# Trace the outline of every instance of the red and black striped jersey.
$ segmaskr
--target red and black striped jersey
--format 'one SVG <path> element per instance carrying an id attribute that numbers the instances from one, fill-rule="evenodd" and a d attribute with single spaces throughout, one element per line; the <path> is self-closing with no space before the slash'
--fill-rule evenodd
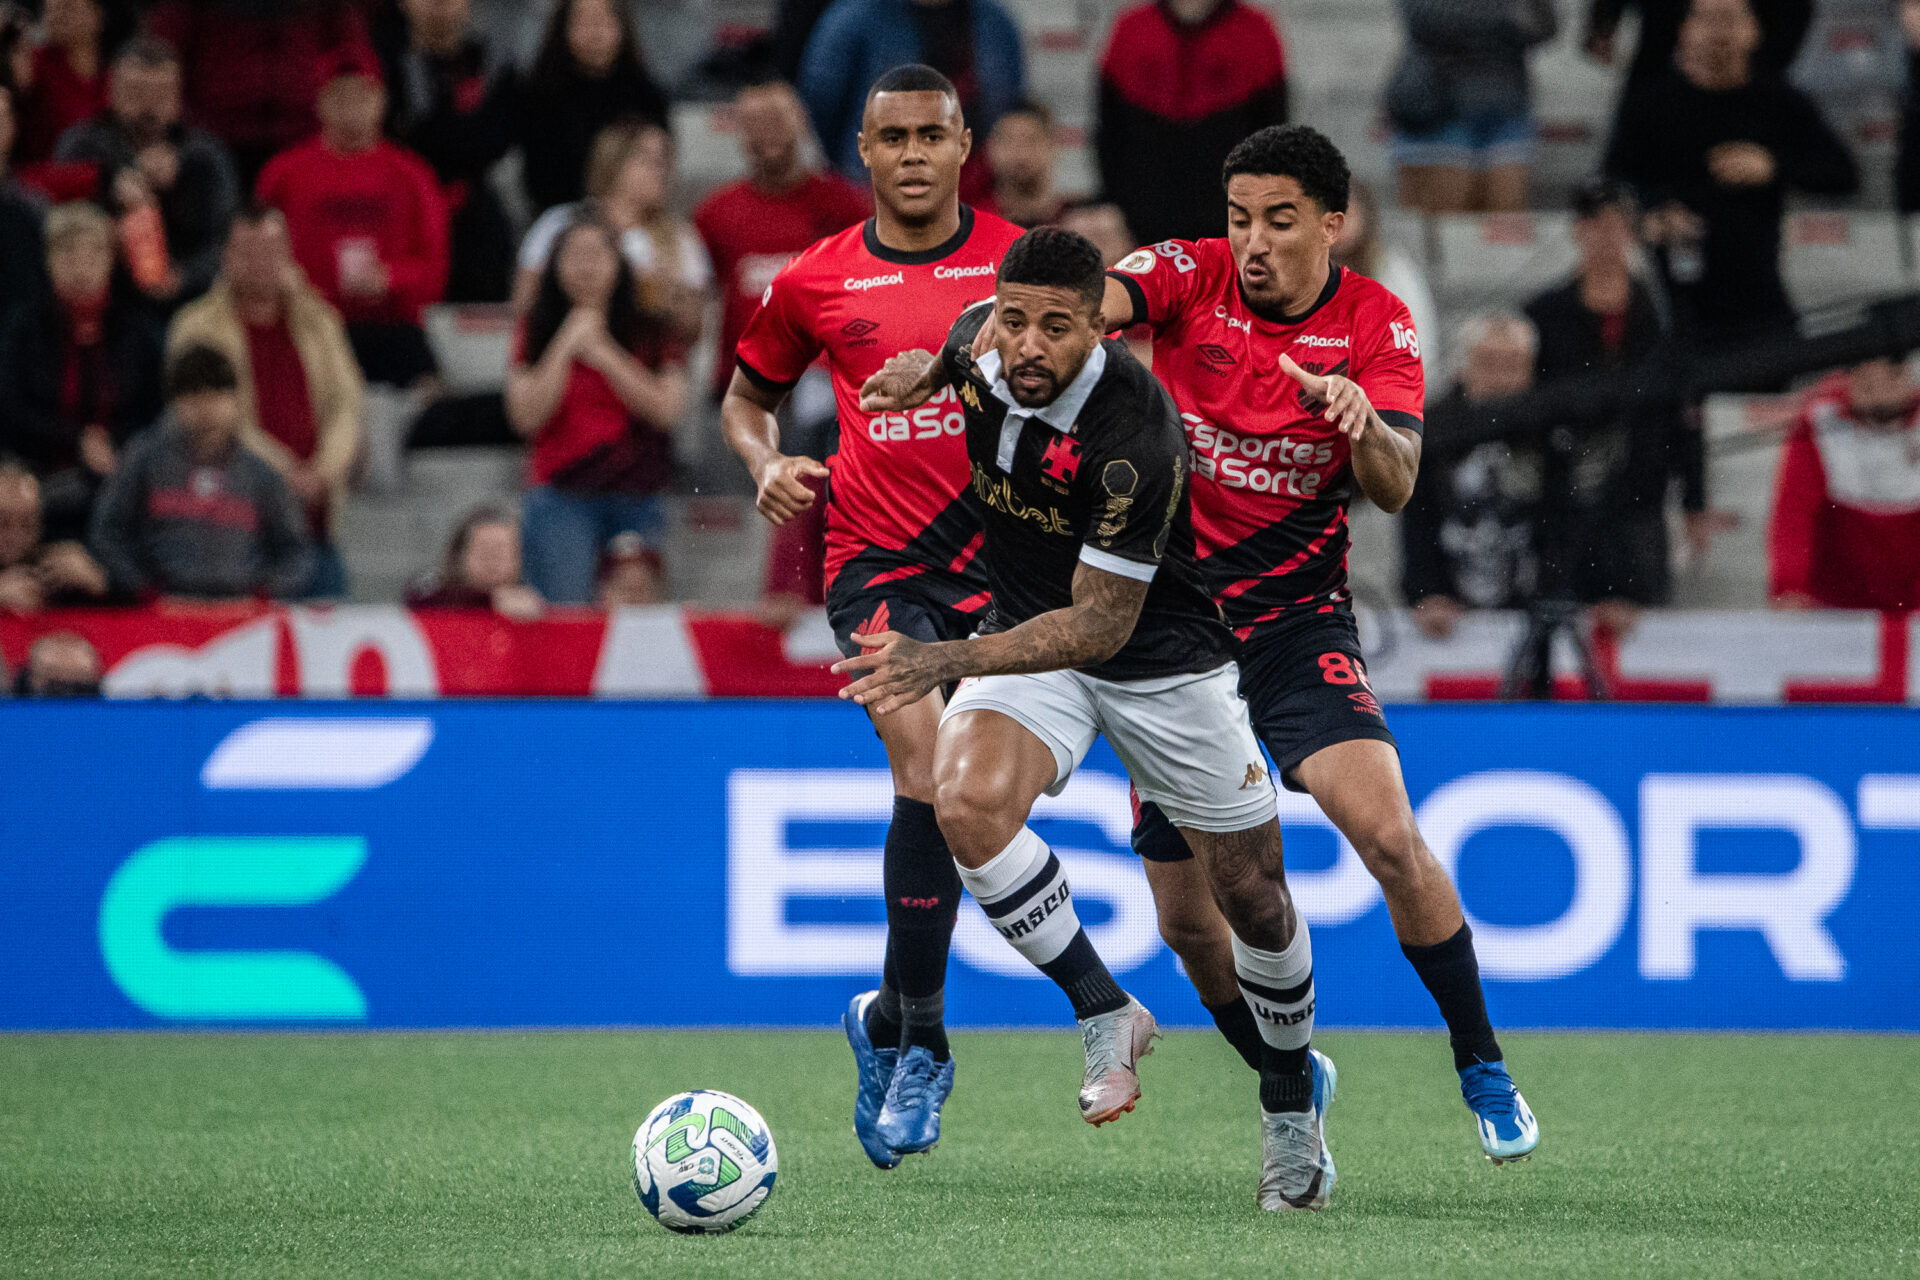
<path id="1" fill-rule="evenodd" d="M 1127 257 L 1111 273 L 1132 295 L 1136 315 L 1153 326 L 1154 372 L 1171 393 L 1182 415 L 1193 458 L 1192 508 L 1201 575 L 1237 634 L 1244 639 L 1262 625 L 1305 609 L 1329 610 L 1347 600 L 1348 508 L 1354 487 L 1348 438 L 1310 407 L 1302 390 L 1277 364 L 1283 352 L 1310 372 L 1342 375 L 1360 384 L 1384 422 L 1420 430 L 1425 386 L 1418 337 L 1405 303 L 1373 280 L 1335 266 L 1319 299 L 1301 316 L 1270 319 L 1255 313 L 1242 294 L 1229 243 L 1216 239 L 1163 242 Z"/>
<path id="2" fill-rule="evenodd" d="M 998 264 L 1022 228 L 962 205 L 960 226 L 953 237 L 938 247 L 908 254 L 881 244 L 872 219 L 815 243 L 780 270 L 737 346 L 738 368 L 759 387 L 780 390 L 791 386 L 822 351 L 828 356 L 841 433 L 828 488 L 826 581 L 829 586 L 852 565 L 860 586 L 879 576 L 931 570 L 985 580 L 974 562 L 980 543 L 980 517 L 969 495 L 964 414 L 951 389 L 909 413 L 867 414 L 859 409 L 860 386 L 891 356 L 910 349 L 940 350 L 955 319 L 968 304 L 992 295 Z"/>

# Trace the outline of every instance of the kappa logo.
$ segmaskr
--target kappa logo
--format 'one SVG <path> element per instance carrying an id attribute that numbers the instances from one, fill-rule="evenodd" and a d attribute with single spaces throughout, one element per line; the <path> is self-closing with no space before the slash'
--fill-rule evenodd
<path id="1" fill-rule="evenodd" d="M 1249 764 L 1246 769 L 1245 778 L 1238 789 L 1242 791 L 1257 787 L 1268 782 L 1268 775 L 1266 770 L 1263 766 L 1256 764 Z"/>
<path id="2" fill-rule="evenodd" d="M 960 397 L 967 406 L 977 412 L 981 410 L 981 404 L 979 396 L 972 383 L 968 382 L 962 382 L 960 392 Z"/>
<path id="3" fill-rule="evenodd" d="M 1046 446 L 1041 459 L 1041 469 L 1046 478 L 1059 487 L 1070 485 L 1075 478 L 1081 455 L 1081 448 L 1077 441 L 1069 436 L 1057 434 Z"/>
<path id="4" fill-rule="evenodd" d="M 1194 348 L 1204 361 L 1203 367 L 1206 371 L 1225 376 L 1237 365 L 1237 359 L 1231 351 L 1223 345 L 1215 343 L 1203 343 Z"/>

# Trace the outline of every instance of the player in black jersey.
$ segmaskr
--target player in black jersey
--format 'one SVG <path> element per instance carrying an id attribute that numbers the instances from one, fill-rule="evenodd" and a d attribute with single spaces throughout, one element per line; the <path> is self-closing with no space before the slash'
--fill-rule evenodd
<path id="1" fill-rule="evenodd" d="M 981 554 L 993 601 L 977 637 L 929 644 L 892 632 L 856 637 L 870 649 L 834 668 L 861 675 L 842 693 L 881 715 L 955 679 L 961 681 L 942 718 L 934 759 L 935 812 L 965 882 L 1004 938 L 1064 989 L 1074 1005 L 1088 1053 L 1081 1111 L 1096 1124 L 1132 1109 L 1139 1092 L 1135 1064 L 1157 1033 L 1151 1015 L 1117 986 L 1081 930 L 1060 862 L 1024 822 L 1038 796 L 1062 789 L 1098 734 L 1105 734 L 1142 795 L 1158 804 L 1191 844 L 1232 931 L 1240 991 L 1260 1026 L 1263 1165 L 1258 1201 L 1267 1210 L 1323 1208 L 1335 1178 L 1322 1127 L 1335 1082 L 1331 1064 L 1309 1048 L 1314 1002 L 1309 935 L 1286 890 L 1273 791 L 1238 688 L 1231 635 L 1195 574 L 1184 432 L 1170 396 L 1119 342 L 1104 341 L 1102 256 L 1086 239 L 1043 227 L 1019 239 L 1000 264 L 994 302 L 964 312 L 939 357 L 916 351 L 895 358 L 863 388 L 863 406 L 904 410 L 951 385 L 965 409 L 967 454 L 986 532 Z M 991 314 L 998 340 L 976 359 L 970 349 Z"/>

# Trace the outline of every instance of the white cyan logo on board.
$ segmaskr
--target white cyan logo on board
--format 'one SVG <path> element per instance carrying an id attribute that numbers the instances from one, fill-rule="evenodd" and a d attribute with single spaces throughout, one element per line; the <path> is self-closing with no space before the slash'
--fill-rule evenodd
<path id="1" fill-rule="evenodd" d="M 1640 780 L 1638 971 L 1644 980 L 1688 980 L 1697 973 L 1696 939 L 1703 930 L 1759 933 L 1783 976 L 1795 981 L 1834 982 L 1846 976 L 1846 960 L 1825 923 L 1853 887 L 1858 829 L 1920 831 L 1920 775 L 1868 775 L 1858 784 L 1857 823 L 1840 795 L 1816 779 L 1798 775 L 1653 774 Z M 824 849 L 791 844 L 790 823 L 886 823 L 894 794 L 887 770 L 734 770 L 728 783 L 727 965 L 738 976 L 859 975 L 878 971 L 885 948 L 884 924 L 790 923 L 788 904 L 794 900 L 874 897 L 882 893 L 879 847 Z M 1583 971 L 1619 945 L 1633 918 L 1636 850 L 1625 819 L 1607 798 L 1584 780 L 1551 772 L 1496 770 L 1463 775 L 1440 786 L 1418 807 L 1417 820 L 1436 856 L 1452 873 L 1472 836 L 1500 828 L 1534 828 L 1552 833 L 1568 851 L 1575 872 L 1573 897 L 1555 918 L 1525 925 L 1492 925 L 1466 906 L 1483 972 L 1495 981 L 1550 981 Z M 1126 973 L 1156 958 L 1161 948 L 1151 894 L 1137 858 L 1107 850 L 1059 848 L 1076 896 L 1106 903 L 1112 917 L 1087 931 L 1113 970 Z M 1351 846 L 1334 832 L 1338 853 L 1332 867 L 1287 875 L 1301 913 L 1314 927 L 1338 927 L 1380 906 L 1380 892 Z M 1125 778 L 1081 769 L 1061 797 L 1041 800 L 1034 816 L 1088 823 L 1116 848 L 1126 849 L 1131 818 Z M 1794 868 L 1769 874 L 1703 870 L 1698 850 L 1704 833 L 1725 830 L 1786 833 L 1799 849 Z M 967 906 L 954 936 L 955 958 L 979 970 L 1008 977 L 1040 977 L 994 931 L 976 906 Z M 1282 827 L 1334 829 L 1309 798 L 1284 791 L 1278 795 Z"/>

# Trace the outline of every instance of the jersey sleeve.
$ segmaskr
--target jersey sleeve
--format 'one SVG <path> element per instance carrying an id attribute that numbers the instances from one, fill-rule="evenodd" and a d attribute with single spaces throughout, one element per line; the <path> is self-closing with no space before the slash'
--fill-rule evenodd
<path id="1" fill-rule="evenodd" d="M 950 384 L 958 384 L 975 368 L 971 353 L 971 347 L 980 330 L 992 312 L 992 300 L 984 300 L 967 307 L 956 320 L 939 354 L 946 380 Z"/>
<path id="2" fill-rule="evenodd" d="M 1168 240 L 1135 251 L 1117 263 L 1107 274 L 1125 287 L 1133 302 L 1135 323 L 1148 323 L 1157 328 L 1179 313 L 1194 294 L 1202 273 L 1200 269 L 1201 250 L 1195 243 L 1179 240 Z"/>
<path id="3" fill-rule="evenodd" d="M 1098 454 L 1090 477 L 1092 504 L 1090 526 L 1079 553 L 1079 561 L 1097 569 L 1142 582 L 1151 582 L 1167 550 L 1188 478 L 1184 435 L 1169 422 L 1163 430 L 1126 432 L 1113 447 Z M 1162 394 L 1147 412 L 1172 418 L 1174 409 Z"/>
<path id="4" fill-rule="evenodd" d="M 1407 305 L 1391 295 L 1386 295 L 1387 304 L 1377 313 L 1381 322 L 1373 346 L 1355 379 L 1382 420 L 1390 426 L 1421 432 L 1423 428 L 1425 385 L 1420 338 Z"/>
<path id="5" fill-rule="evenodd" d="M 791 261 L 774 279 L 763 296 L 762 305 L 749 321 L 736 347 L 737 369 L 763 391 L 783 393 L 795 385 L 821 351 L 801 289 L 793 274 Z"/>

